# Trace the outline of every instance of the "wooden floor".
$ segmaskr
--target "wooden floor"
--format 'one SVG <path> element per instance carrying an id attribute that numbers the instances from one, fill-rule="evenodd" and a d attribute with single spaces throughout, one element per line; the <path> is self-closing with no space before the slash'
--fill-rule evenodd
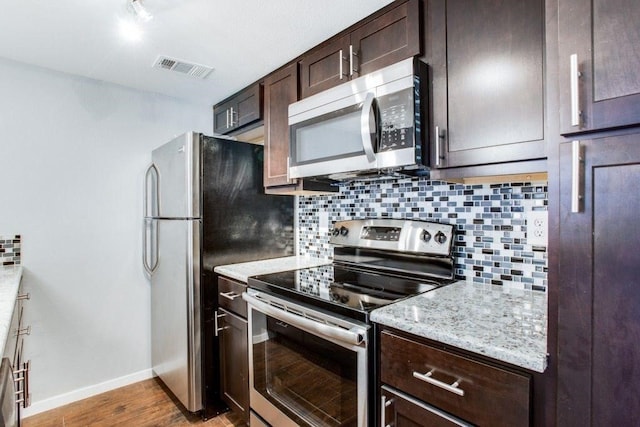
<path id="1" fill-rule="evenodd" d="M 26 418 L 22 422 L 22 427 L 55 427 L 116 426 L 148 427 L 155 426 L 176 426 L 230 427 L 243 425 L 230 412 L 204 422 L 199 416 L 188 413 L 168 395 L 160 381 L 154 378 L 124 387 Z"/>

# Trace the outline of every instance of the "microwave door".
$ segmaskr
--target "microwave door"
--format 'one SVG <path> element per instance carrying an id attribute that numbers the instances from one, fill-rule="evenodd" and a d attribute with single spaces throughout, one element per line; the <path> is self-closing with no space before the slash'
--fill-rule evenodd
<path id="1" fill-rule="evenodd" d="M 363 92 L 331 102 L 322 104 L 289 117 L 290 133 L 290 178 L 319 177 L 364 170 L 376 169 L 375 109 L 375 98 L 372 92 Z"/>

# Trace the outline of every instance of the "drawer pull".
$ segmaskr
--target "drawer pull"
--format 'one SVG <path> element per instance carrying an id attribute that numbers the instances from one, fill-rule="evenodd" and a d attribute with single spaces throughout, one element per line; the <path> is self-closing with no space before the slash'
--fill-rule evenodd
<path id="1" fill-rule="evenodd" d="M 30 293 L 25 293 L 27 294 L 19 294 L 16 298 L 16 300 L 30 300 Z"/>
<path id="2" fill-rule="evenodd" d="M 241 296 L 240 294 L 236 294 L 236 293 L 232 291 L 228 291 L 230 292 L 220 293 L 220 295 L 232 301 Z"/>
<path id="3" fill-rule="evenodd" d="M 453 383 L 451 385 L 435 379 L 431 377 L 435 371 L 435 369 L 433 369 L 425 374 L 419 373 L 415 371 L 413 373 L 413 377 L 421 380 L 451 392 L 460 396 L 464 396 L 465 393 L 463 389 L 457 388 L 460 384 L 460 380 L 457 380 Z"/>

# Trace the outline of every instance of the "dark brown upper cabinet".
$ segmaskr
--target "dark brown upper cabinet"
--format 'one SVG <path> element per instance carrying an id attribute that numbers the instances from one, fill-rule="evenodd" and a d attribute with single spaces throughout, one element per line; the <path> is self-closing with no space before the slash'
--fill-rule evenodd
<path id="1" fill-rule="evenodd" d="M 288 105 L 298 100 L 298 84 L 297 63 L 293 63 L 265 77 L 264 83 L 264 110 L 265 114 L 264 125 L 265 130 L 264 139 L 265 150 L 264 171 L 264 187 L 285 186 L 295 186 L 297 180 L 290 180 L 288 175 L 289 142 Z"/>
<path id="2" fill-rule="evenodd" d="M 557 400 L 557 426 L 626 426 L 637 425 L 640 414 L 640 370 L 637 365 L 640 358 L 640 287 L 638 283 L 638 267 L 640 263 L 640 244 L 637 221 L 640 203 L 635 184 L 640 182 L 640 133 L 578 141 L 561 144 L 559 167 L 559 203 L 560 233 L 558 241 L 559 267 L 557 283 L 558 329 L 557 348 L 558 381 Z"/>
<path id="3" fill-rule="evenodd" d="M 213 107 L 214 120 L 214 133 L 221 134 L 228 134 L 262 120 L 263 112 L 263 89 L 261 84 L 255 84 L 218 104 Z"/>
<path id="4" fill-rule="evenodd" d="M 418 0 L 410 0 L 373 19 L 365 19 L 359 26 L 326 42 L 302 56 L 300 66 L 301 97 L 304 98 L 357 77 L 361 76 L 404 59 L 420 54 L 420 20 Z"/>
<path id="5" fill-rule="evenodd" d="M 431 65 L 432 77 L 431 100 L 432 116 L 428 136 L 431 143 L 432 168 L 443 168 L 492 164 L 546 158 L 544 77 L 545 73 L 545 45 L 544 2 L 540 0 L 496 0 L 488 1 L 466 0 L 426 0 L 425 62 Z"/>
<path id="6" fill-rule="evenodd" d="M 559 37 L 559 66 L 561 133 L 568 134 L 635 125 L 640 124 L 640 43 L 640 3 L 636 0 L 558 0 Z"/>

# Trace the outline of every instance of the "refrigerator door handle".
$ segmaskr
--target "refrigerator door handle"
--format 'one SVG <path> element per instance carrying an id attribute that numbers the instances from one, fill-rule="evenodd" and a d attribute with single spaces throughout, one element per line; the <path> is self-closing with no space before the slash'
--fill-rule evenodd
<path id="1" fill-rule="evenodd" d="M 158 247 L 157 224 L 151 219 L 145 218 L 143 228 L 143 266 L 148 275 L 150 276 L 157 270 L 159 262 L 158 257 Z M 149 246 L 149 241 L 150 239 L 154 247 L 151 253 L 151 258 L 153 265 L 150 265 L 148 261 L 148 254 L 147 250 Z M 149 234 L 151 234 L 151 238 L 147 239 Z"/>
<path id="2" fill-rule="evenodd" d="M 145 173 L 144 182 L 144 210 L 143 214 L 145 218 L 148 217 L 158 216 L 160 211 L 159 210 L 159 173 L 157 168 L 155 164 L 151 164 L 147 169 Z M 151 212 L 149 212 L 149 195 L 148 193 L 150 184 L 152 187 L 152 201 Z M 150 180 L 150 173 L 153 172 L 154 180 Z"/>

